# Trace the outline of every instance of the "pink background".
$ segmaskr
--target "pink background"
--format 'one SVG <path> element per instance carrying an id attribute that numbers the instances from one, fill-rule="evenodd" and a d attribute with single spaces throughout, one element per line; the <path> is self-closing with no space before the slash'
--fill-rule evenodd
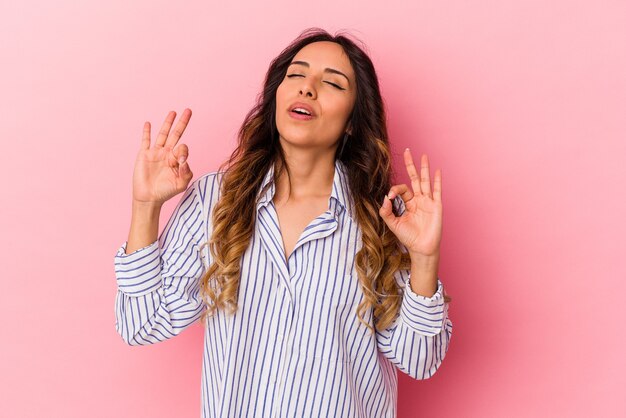
<path id="1" fill-rule="evenodd" d="M 199 417 L 202 328 L 197 324 L 173 340 L 147 347 L 127 347 L 114 330 L 114 253 L 127 237 L 130 218 L 131 175 L 144 121 L 151 121 L 154 135 L 169 110 L 193 109 L 193 117 L 182 139 L 190 148 L 190 164 L 196 176 L 214 170 L 233 149 L 236 131 L 255 98 L 269 62 L 304 28 L 349 29 L 367 44 L 379 75 L 387 107 L 396 168 L 402 169 L 401 149 L 410 145 L 415 158 L 424 151 L 443 173 L 444 229 L 440 275 L 453 299 L 450 309 L 454 330 L 450 351 L 436 376 L 420 382 L 399 373 L 399 417 L 429 416 L 450 417 L 626 416 L 624 338 L 626 270 L 624 266 L 626 150 L 626 3 L 622 1 L 471 1 L 235 2 L 231 6 L 216 2 L 114 1 L 104 2 L 3 0 L 0 6 L 0 29 L 2 148 L 2 215 L 0 219 L 2 265 L 0 371 L 0 414 L 4 417 Z M 161 227 L 178 199 L 177 195 L 164 209 Z"/>

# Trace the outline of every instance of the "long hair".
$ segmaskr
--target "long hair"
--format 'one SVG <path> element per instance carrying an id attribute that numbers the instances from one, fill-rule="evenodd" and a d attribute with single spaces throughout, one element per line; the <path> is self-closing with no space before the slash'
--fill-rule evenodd
<path id="1" fill-rule="evenodd" d="M 401 291 L 394 276 L 398 269 L 410 269 L 410 256 L 401 250 L 401 244 L 379 215 L 380 204 L 390 188 L 393 176 L 388 139 L 385 110 L 373 64 L 367 54 L 349 37 L 340 33 L 334 36 L 319 28 L 311 28 L 304 31 L 272 61 L 266 74 L 263 89 L 257 98 L 257 102 L 247 115 L 238 132 L 238 145 L 228 160 L 221 165 L 218 171 L 222 171 L 220 197 L 212 212 L 212 233 L 208 243 L 213 261 L 201 279 L 200 292 L 208 307 L 202 316 L 203 322 L 218 309 L 222 308 L 228 313 L 237 312 L 240 261 L 249 244 L 254 229 L 256 198 L 264 175 L 274 163 L 278 162 L 279 169 L 274 172 L 274 181 L 278 180 L 283 169 L 289 170 L 279 139 L 276 123 L 276 93 L 294 56 L 305 46 L 313 42 L 328 41 L 338 43 L 347 55 L 355 73 L 356 87 L 356 99 L 349 121 L 351 132 L 335 155 L 346 165 L 349 187 L 355 206 L 356 221 L 362 232 L 362 247 L 355 257 L 356 268 L 364 299 L 357 307 L 357 318 L 373 332 L 373 328 L 362 318 L 367 308 L 372 308 L 375 327 L 378 331 L 389 327 L 398 315 L 401 304 Z M 452 300 L 445 294 L 445 303 Z"/>

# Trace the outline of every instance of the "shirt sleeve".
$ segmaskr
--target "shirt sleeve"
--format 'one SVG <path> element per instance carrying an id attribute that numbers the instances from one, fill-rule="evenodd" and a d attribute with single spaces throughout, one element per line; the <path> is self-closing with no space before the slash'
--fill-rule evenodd
<path id="1" fill-rule="evenodd" d="M 410 287 L 410 270 L 403 269 L 396 271 L 395 278 L 402 290 L 402 300 L 399 315 L 391 326 L 384 330 L 376 332 L 378 348 L 398 369 L 415 379 L 428 379 L 438 370 L 448 350 L 452 335 L 453 325 L 448 316 L 448 304 L 444 302 L 444 287 L 439 277 L 437 279 L 437 290 L 433 296 L 427 297 L 415 293 Z"/>
<path id="2" fill-rule="evenodd" d="M 152 243 L 129 254 L 125 254 L 127 242 L 123 243 L 116 253 L 114 260 L 117 289 L 115 304 L 116 331 L 128 345 L 147 345 L 166 340 L 176 335 L 200 318 L 205 306 L 199 292 L 199 280 L 207 269 L 202 259 L 201 244 L 206 238 L 202 204 L 195 180 L 184 193 L 158 239 Z"/>

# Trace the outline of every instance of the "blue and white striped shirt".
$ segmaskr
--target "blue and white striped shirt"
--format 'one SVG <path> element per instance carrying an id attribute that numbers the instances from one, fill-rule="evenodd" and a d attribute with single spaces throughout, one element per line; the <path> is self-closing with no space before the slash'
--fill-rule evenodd
<path id="1" fill-rule="evenodd" d="M 444 359 L 452 334 L 452 324 L 448 316 L 448 306 L 443 299 L 443 285 L 439 279 L 437 292 L 429 298 L 414 293 L 409 286 L 410 270 L 400 270 L 395 274 L 403 296 L 400 313 L 390 328 L 374 334 L 357 319 L 356 307 L 363 298 L 355 267 L 355 256 L 361 247 L 361 231 L 356 223 L 344 165 L 337 159 L 328 210 L 312 221 L 303 231 L 289 258 L 285 260 L 277 213 L 272 200 L 274 195 L 273 166 L 266 174 L 257 199 L 257 216 L 250 244 L 242 258 L 237 314 L 228 316 L 221 310 L 207 320 L 205 331 L 201 382 L 202 398 L 202 417 L 396 417 L 397 379 L 396 368 L 416 379 L 427 379 L 435 373 Z M 197 320 L 205 307 L 199 295 L 199 281 L 212 259 L 207 246 L 201 246 L 211 235 L 211 212 L 218 197 L 222 172 L 211 172 L 193 181 L 183 195 L 162 233 L 154 243 L 125 255 L 126 241 L 114 256 L 118 289 L 115 302 L 116 330 L 128 345 L 148 345 L 173 337 Z M 393 203 L 402 213 L 405 204 L 397 196 Z M 370 308 L 364 319 L 373 326 Z"/>

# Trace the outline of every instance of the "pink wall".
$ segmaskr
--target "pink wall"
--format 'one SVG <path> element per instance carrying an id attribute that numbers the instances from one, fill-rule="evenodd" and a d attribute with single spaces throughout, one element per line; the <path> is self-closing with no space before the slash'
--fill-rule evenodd
<path id="1" fill-rule="evenodd" d="M 0 29 L 2 148 L 2 284 L 0 305 L 3 328 L 0 350 L 0 415 L 7 417 L 197 417 L 200 413 L 201 328 L 197 325 L 173 340 L 149 347 L 127 347 L 114 330 L 114 252 L 127 236 L 130 217 L 131 174 L 145 119 L 158 127 L 169 110 L 193 109 L 193 118 L 183 138 L 190 148 L 190 164 L 196 175 L 213 170 L 233 149 L 235 132 L 256 96 L 269 61 L 304 28 L 350 29 L 369 46 L 385 94 L 397 167 L 401 168 L 401 150 L 408 145 L 417 153 L 426 152 L 443 173 L 444 231 L 440 274 L 453 301 L 450 310 L 455 335 L 443 366 L 431 380 L 415 381 L 400 373 L 399 417 L 435 417 L 626 416 L 623 324 L 626 286 L 624 261 L 626 156 L 626 4 L 622 1 L 452 1 L 256 2 L 191 2 L 139 1 L 79 2 L 66 0 L 22 2 L 3 0 L 0 6 Z"/>

